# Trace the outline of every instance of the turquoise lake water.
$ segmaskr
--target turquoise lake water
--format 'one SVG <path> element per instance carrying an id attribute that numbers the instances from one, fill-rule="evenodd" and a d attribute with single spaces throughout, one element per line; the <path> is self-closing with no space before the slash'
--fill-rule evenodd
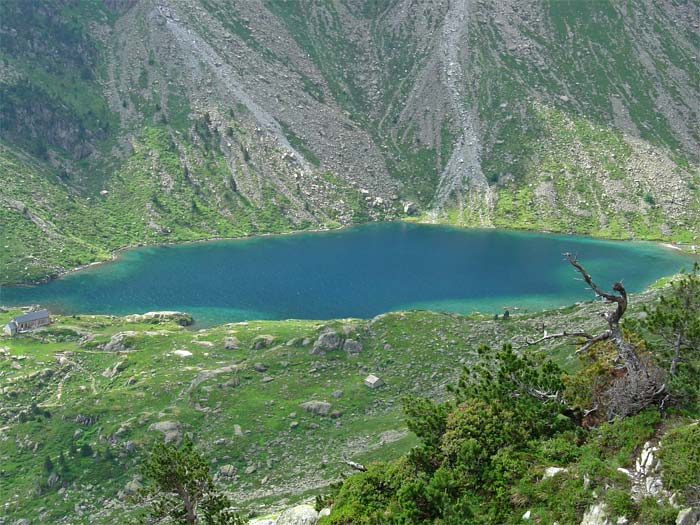
<path id="1" fill-rule="evenodd" d="M 652 243 L 601 241 L 583 237 L 489 230 L 468 230 L 439 226 L 388 223 L 367 225 L 345 230 L 133 249 L 122 253 L 117 262 L 92 267 L 39 286 L 0 287 L 0 305 L 41 304 L 61 313 L 125 314 L 158 310 L 180 310 L 192 314 L 199 325 L 255 319 L 323 319 L 372 316 L 394 310 L 419 308 L 464 313 L 475 311 L 495 313 L 508 306 L 531 310 L 557 307 L 594 298 L 562 256 L 562 252 L 575 252 L 599 285 L 608 288 L 614 281 L 622 279 L 629 291 L 640 291 L 657 279 L 691 265 L 692 259 Z"/>

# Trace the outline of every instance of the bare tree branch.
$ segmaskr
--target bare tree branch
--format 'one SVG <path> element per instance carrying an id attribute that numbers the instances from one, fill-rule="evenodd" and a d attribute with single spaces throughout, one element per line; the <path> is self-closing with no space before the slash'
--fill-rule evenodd
<path id="1" fill-rule="evenodd" d="M 606 301 L 616 303 L 617 307 L 616 311 L 610 313 L 605 316 L 609 323 L 618 323 L 626 311 L 627 305 L 627 294 L 622 282 L 617 282 L 613 284 L 613 289 L 618 295 L 605 292 L 593 282 L 592 278 L 578 261 L 576 256 L 568 252 L 563 254 L 569 263 L 581 274 L 585 281 L 595 293 L 598 296 L 603 297 Z"/>
<path id="2" fill-rule="evenodd" d="M 562 338 L 577 337 L 586 339 L 586 342 L 575 352 L 578 353 L 583 352 L 589 348 L 594 344 L 601 341 L 606 340 L 611 336 L 611 332 L 608 329 L 600 334 L 594 336 L 580 330 L 572 331 L 566 331 L 550 334 L 545 331 L 543 336 L 537 339 L 533 340 L 526 338 L 524 344 L 515 348 L 521 348 L 528 346 L 536 345 L 545 341 Z"/>
<path id="3" fill-rule="evenodd" d="M 587 350 L 596 343 L 609 339 L 612 334 L 610 330 L 607 330 L 594 337 L 590 337 L 587 342 L 577 349 L 575 353 L 577 354 L 583 352 Z"/>

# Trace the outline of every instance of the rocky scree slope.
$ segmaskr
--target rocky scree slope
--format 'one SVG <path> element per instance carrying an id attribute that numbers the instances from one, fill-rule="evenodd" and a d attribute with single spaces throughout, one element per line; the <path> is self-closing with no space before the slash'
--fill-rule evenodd
<path id="1" fill-rule="evenodd" d="M 28 3 L 17 0 L 4 3 L 0 24 L 0 156 L 1 282 L 32 280 L 108 256 L 112 250 L 126 245 L 288 231 L 404 217 L 471 226 L 491 226 L 577 232 L 620 238 L 637 237 L 694 241 L 700 227 L 699 167 L 700 6 L 697 1 L 563 3 L 549 0 L 489 2 L 468 0 L 283 2 L 251 0 L 233 5 L 222 0 L 118 0 L 84 2 L 49 0 Z"/>

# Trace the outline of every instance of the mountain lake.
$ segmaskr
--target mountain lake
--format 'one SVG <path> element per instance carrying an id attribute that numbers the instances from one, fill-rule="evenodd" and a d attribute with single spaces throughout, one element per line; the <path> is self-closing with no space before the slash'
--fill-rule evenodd
<path id="1" fill-rule="evenodd" d="M 367 318 L 390 310 L 427 309 L 460 313 L 478 312 L 495 313 L 549 309 L 595 298 L 561 254 L 574 252 L 599 285 L 608 290 L 614 281 L 622 280 L 629 292 L 639 292 L 659 278 L 690 267 L 693 259 L 651 242 L 609 241 L 577 236 L 490 230 L 471 230 L 440 226 L 399 223 L 378 223 L 341 230 L 137 248 L 121 252 L 116 261 L 73 272 L 45 284 L 29 286 L 7 286 L 0 288 L 0 305 L 40 304 L 62 314 L 125 314 L 159 310 L 176 310 L 191 313 L 198 326 L 257 319 L 325 319 L 354 317 Z"/>

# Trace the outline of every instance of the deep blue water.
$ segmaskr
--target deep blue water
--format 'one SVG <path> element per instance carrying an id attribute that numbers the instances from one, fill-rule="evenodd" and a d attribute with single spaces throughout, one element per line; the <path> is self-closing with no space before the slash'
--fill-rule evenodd
<path id="1" fill-rule="evenodd" d="M 60 279 L 37 286 L 0 288 L 0 304 L 12 305 L 41 303 L 63 313 L 98 313 L 121 314 L 159 310 L 189 311 L 201 325 L 250 319 L 370 317 L 390 310 L 422 308 L 463 313 L 473 311 L 502 312 L 504 307 L 542 309 L 566 305 L 593 297 L 562 256 L 562 252 L 574 252 L 600 285 L 606 288 L 622 278 L 629 291 L 639 291 L 660 277 L 690 265 L 690 259 L 651 243 L 601 241 L 582 237 L 487 230 L 467 230 L 438 226 L 389 223 L 367 225 L 347 230 L 143 248 L 123 252 L 118 261 L 71 273 Z"/>

